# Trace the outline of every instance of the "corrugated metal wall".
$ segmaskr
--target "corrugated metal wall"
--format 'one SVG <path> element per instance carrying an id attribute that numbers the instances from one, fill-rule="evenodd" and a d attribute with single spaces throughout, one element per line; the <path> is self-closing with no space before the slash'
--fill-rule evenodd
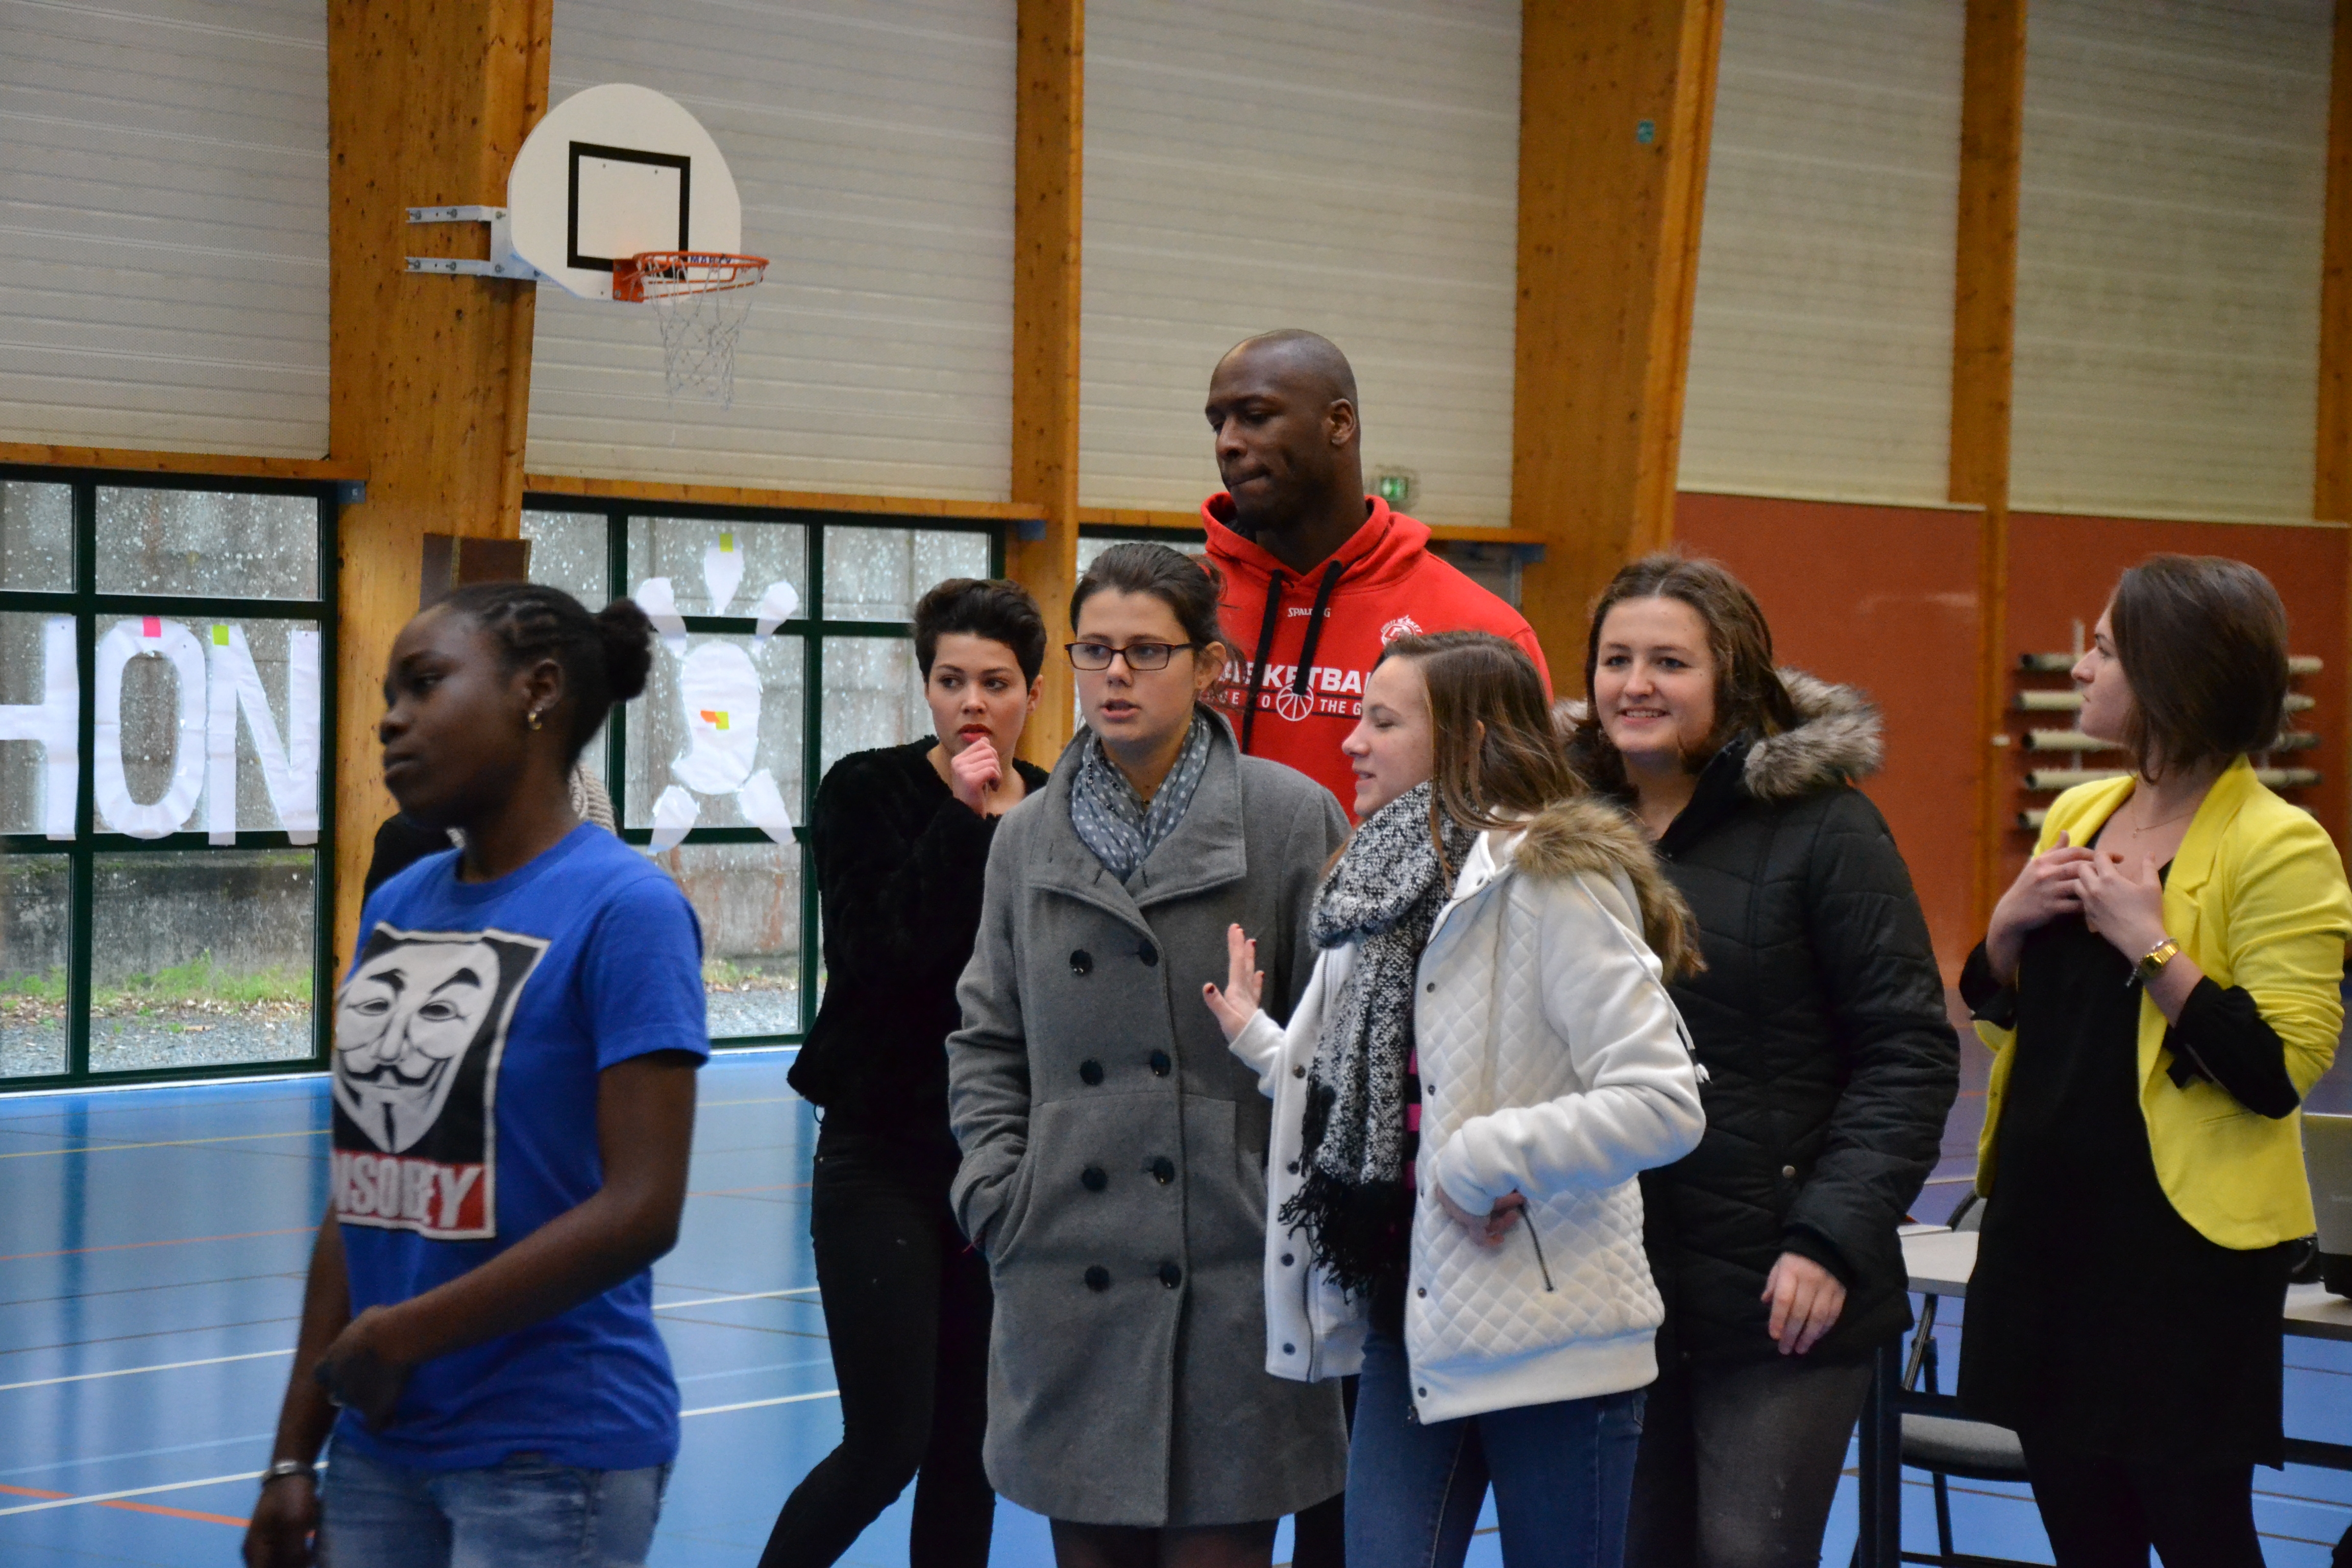
<path id="1" fill-rule="evenodd" d="M 2332 7 L 2330 0 L 2034 0 L 2030 17 L 2021 183 L 2011 501 L 2016 507 L 2259 519 L 2309 518 L 2312 503 L 2318 314 Z"/>
<path id="2" fill-rule="evenodd" d="M 555 0 L 551 99 L 602 82 L 628 81 L 668 93 L 702 121 L 727 156 L 742 197 L 745 247 L 773 261 L 739 342 L 733 407 L 666 398 L 656 325 L 644 310 L 593 304 L 541 286 L 527 463 L 531 471 L 835 491 L 1003 500 L 1009 488 L 1015 14 L 1012 0 L 824 0 L 783 8 L 735 0 L 684 0 L 656 7 L 611 0 Z"/>
<path id="3" fill-rule="evenodd" d="M 1219 486 L 1201 405 L 1217 357 L 1250 332 L 1292 325 L 1325 332 L 1349 353 L 1360 380 L 1367 468 L 1409 468 L 1420 479 L 1415 511 L 1433 522 L 1504 523 L 1508 514 L 1515 292 L 1519 6 L 1515 0 L 1401 0 L 1340 6 L 1269 6 L 1243 0 L 1093 0 L 1088 4 L 1080 498 L 1087 505 L 1189 510 Z"/>
<path id="4" fill-rule="evenodd" d="M 104 5 L 50 0 L 0 0 L 0 440 L 317 458 L 327 451 L 329 410 L 326 15 L 320 0 L 111 0 Z"/>
<path id="5" fill-rule="evenodd" d="M 1685 489 L 1758 491 L 1800 497 L 1937 502 L 1947 496 L 1963 8 L 1956 0 L 1732 0 L 1726 11 L 1696 298 L 1679 479 Z"/>

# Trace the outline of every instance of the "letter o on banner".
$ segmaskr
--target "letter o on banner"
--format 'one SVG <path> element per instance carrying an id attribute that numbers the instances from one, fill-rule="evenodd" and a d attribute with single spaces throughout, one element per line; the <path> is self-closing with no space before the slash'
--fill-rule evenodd
<path id="1" fill-rule="evenodd" d="M 108 827 L 137 838 L 157 838 L 177 831 L 192 818 L 205 778 L 207 707 L 205 655 L 198 637 L 184 624 L 150 616 L 121 621 L 100 639 L 96 649 L 93 792 L 96 810 Z M 121 692 L 125 670 L 131 658 L 151 656 L 169 658 L 177 675 L 178 715 L 171 783 L 160 800 L 146 804 L 136 803 L 129 793 L 121 750 Z"/>

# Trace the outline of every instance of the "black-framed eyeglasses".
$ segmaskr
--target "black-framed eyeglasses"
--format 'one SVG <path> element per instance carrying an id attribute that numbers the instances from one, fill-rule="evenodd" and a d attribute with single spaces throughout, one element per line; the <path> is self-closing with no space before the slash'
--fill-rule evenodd
<path id="1" fill-rule="evenodd" d="M 1152 641 L 1138 641 L 1120 647 L 1100 642 L 1080 641 L 1066 645 L 1066 651 L 1074 668 L 1090 671 L 1108 669 L 1114 657 L 1123 658 L 1131 671 L 1154 671 L 1167 668 L 1176 650 L 1198 650 L 1205 645 L 1194 642 L 1173 644 Z"/>

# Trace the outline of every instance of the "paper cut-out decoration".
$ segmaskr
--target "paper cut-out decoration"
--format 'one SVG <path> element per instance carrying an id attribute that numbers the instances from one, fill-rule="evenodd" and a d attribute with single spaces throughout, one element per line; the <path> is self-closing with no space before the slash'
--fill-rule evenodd
<path id="1" fill-rule="evenodd" d="M 688 752 L 674 763 L 671 773 L 677 780 L 701 795 L 730 794 L 740 787 L 752 770 L 757 748 L 762 688 L 760 678 L 744 649 L 731 643 L 707 642 L 688 654 L 680 668 L 679 684 L 687 717 Z"/>
<path id="2" fill-rule="evenodd" d="M 780 580 L 770 584 L 755 605 L 754 646 L 764 646 L 780 625 L 793 616 L 798 606 L 797 593 L 791 582 Z"/>
<path id="3" fill-rule="evenodd" d="M 133 837 L 158 838 L 178 830 L 192 817 L 205 780 L 207 708 L 205 658 L 202 644 L 186 626 L 151 616 L 121 622 L 99 640 L 95 659 L 94 799 L 98 815 L 109 827 Z M 176 672 L 178 715 L 172 779 L 162 797 L 152 803 L 136 803 L 129 793 L 121 752 L 121 695 L 124 674 L 131 658 L 157 656 L 168 659 Z"/>
<path id="4" fill-rule="evenodd" d="M 68 616 L 51 616 L 43 623 L 44 664 L 42 701 L 35 704 L 0 706 L 0 741 L 29 741 L 40 745 L 44 751 L 42 831 L 50 839 L 74 839 L 79 763 L 78 731 L 79 696 L 74 620 Z"/>
<path id="5" fill-rule="evenodd" d="M 730 531 L 721 533 L 707 546 L 703 558 L 703 574 L 709 598 L 709 614 L 715 616 L 726 615 L 743 577 L 745 558 L 737 545 L 736 535 Z"/>
<path id="6" fill-rule="evenodd" d="M 684 657 L 687 647 L 687 634 L 682 616 L 677 612 L 672 583 L 666 577 L 652 577 L 641 583 L 633 596 L 660 636 L 664 644 L 674 655 Z"/>
<path id="7" fill-rule="evenodd" d="M 242 710 L 278 819 L 294 845 L 314 844 L 318 840 L 320 710 L 320 633 L 300 627 L 289 632 L 286 743 L 281 747 L 279 734 L 243 628 L 216 623 L 210 626 L 206 820 L 209 841 L 216 845 L 235 844 L 236 829 L 236 720 Z"/>
<path id="8" fill-rule="evenodd" d="M 652 852 L 660 853 L 674 847 L 682 841 L 698 816 L 699 805 L 686 790 L 674 784 L 667 787 L 655 802 L 653 831 L 650 843 Z"/>
<path id="9" fill-rule="evenodd" d="M 761 828 L 772 841 L 781 844 L 793 843 L 792 817 L 771 772 L 763 768 L 751 775 L 736 795 L 739 807 L 751 824 Z"/>

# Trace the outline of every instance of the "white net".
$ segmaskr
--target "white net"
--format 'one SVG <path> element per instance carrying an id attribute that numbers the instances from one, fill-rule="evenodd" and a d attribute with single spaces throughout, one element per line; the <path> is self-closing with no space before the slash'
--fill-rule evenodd
<path id="1" fill-rule="evenodd" d="M 722 408 L 732 406 L 736 345 L 751 308 L 750 289 L 740 288 L 648 296 L 658 323 L 663 349 L 667 396 L 673 400 L 690 398 L 713 402 Z"/>
<path id="2" fill-rule="evenodd" d="M 688 396 L 731 407 L 736 348 L 751 306 L 749 289 L 762 279 L 767 262 L 761 258 L 715 253 L 669 252 L 637 255 L 615 265 L 614 299 L 650 304 L 656 316 L 663 345 L 667 396 L 673 401 Z"/>

